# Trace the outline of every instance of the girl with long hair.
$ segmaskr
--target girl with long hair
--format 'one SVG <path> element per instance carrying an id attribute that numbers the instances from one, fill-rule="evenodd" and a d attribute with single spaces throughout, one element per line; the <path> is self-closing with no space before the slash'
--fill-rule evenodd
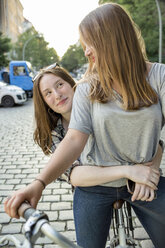
<path id="1" fill-rule="evenodd" d="M 79 245 L 85 248 L 103 248 L 105 245 L 112 217 L 112 203 L 120 198 L 130 202 L 135 212 L 151 239 L 155 247 L 164 248 L 165 238 L 164 232 L 165 226 L 165 178 L 159 175 L 158 167 L 152 166 L 138 165 L 152 160 L 157 151 L 159 143 L 161 130 L 164 124 L 165 108 L 164 90 L 165 80 L 165 65 L 156 63 L 150 63 L 145 56 L 143 43 L 131 18 L 121 6 L 112 2 L 101 6 L 88 14 L 79 25 L 80 41 L 89 60 L 89 67 L 82 82 L 78 84 L 74 95 L 71 118 L 67 133 L 45 167 L 35 181 L 22 190 L 15 192 L 11 198 L 6 201 L 5 210 L 12 217 L 17 217 L 17 209 L 22 201 L 28 200 L 34 208 L 42 195 L 43 185 L 49 184 L 60 175 L 80 156 L 80 162 L 94 168 L 100 165 L 109 169 L 109 180 L 105 183 L 101 183 L 96 186 L 86 186 L 85 184 L 75 188 L 74 197 L 74 213 L 77 241 Z M 127 178 L 135 182 L 135 194 L 133 199 L 126 186 Z M 77 187 L 76 177 L 76 171 L 81 170 L 81 166 L 77 166 L 72 170 L 71 181 Z M 156 198 L 154 197 L 156 189 Z"/>

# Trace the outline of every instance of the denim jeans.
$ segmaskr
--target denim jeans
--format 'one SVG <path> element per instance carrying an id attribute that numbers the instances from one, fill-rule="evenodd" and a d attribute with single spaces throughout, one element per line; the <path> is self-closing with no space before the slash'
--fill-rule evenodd
<path id="1" fill-rule="evenodd" d="M 109 231 L 112 215 L 112 203 L 118 199 L 123 199 L 131 203 L 131 205 L 140 221 L 147 232 L 155 247 L 156 248 L 165 248 L 165 177 L 161 177 L 159 183 L 157 193 L 157 197 L 152 202 L 140 201 L 131 202 L 131 194 L 127 192 L 127 187 L 125 186 L 119 188 L 99 186 L 89 187 L 76 187 L 74 195 L 74 205 L 73 205 L 75 225 L 77 241 L 78 245 L 84 248 L 104 248 L 106 243 L 107 238 Z"/>

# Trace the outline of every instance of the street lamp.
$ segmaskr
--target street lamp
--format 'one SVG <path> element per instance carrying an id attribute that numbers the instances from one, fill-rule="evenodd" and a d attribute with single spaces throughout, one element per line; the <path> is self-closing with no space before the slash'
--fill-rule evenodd
<path id="1" fill-rule="evenodd" d="M 156 2 L 158 12 L 159 24 L 159 63 L 161 63 L 162 59 L 162 20 L 160 6 L 158 0 L 155 0 Z"/>
<path id="2" fill-rule="evenodd" d="M 22 52 L 22 60 L 26 59 L 25 58 L 25 49 L 28 43 L 33 39 L 37 37 L 39 37 L 40 39 L 41 35 L 39 34 L 35 34 L 37 35 L 34 35 L 27 40 L 24 44 Z"/>

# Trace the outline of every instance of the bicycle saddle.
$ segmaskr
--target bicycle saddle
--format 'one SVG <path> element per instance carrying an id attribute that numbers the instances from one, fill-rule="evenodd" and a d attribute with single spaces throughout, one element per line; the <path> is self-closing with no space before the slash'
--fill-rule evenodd
<path id="1" fill-rule="evenodd" d="M 113 207 L 114 209 L 118 209 L 122 208 L 123 203 L 124 205 L 124 200 L 120 199 L 121 200 L 118 200 L 113 203 Z"/>

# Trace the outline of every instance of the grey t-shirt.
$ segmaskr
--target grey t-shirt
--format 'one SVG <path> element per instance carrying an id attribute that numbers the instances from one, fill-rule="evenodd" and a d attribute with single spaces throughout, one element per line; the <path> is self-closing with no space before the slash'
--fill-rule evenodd
<path id="1" fill-rule="evenodd" d="M 154 63 L 150 71 L 147 79 L 151 86 L 155 89 L 159 96 L 159 102 L 147 108 L 145 106 L 139 110 L 127 111 L 122 108 L 121 102 L 117 93 L 116 94 L 117 97 L 105 104 L 99 103 L 97 102 L 91 103 L 88 97 L 90 86 L 88 83 L 80 83 L 77 87 L 74 97 L 70 124 L 69 128 L 75 129 L 85 133 L 89 134 L 88 141 L 81 155 L 81 160 L 82 164 L 109 166 L 126 165 L 132 165 L 138 163 L 143 163 L 152 160 L 156 153 L 160 137 L 161 129 L 164 121 L 165 107 L 165 65 L 156 63 Z M 126 184 L 126 180 L 125 178 L 104 184 L 104 186 L 120 187 Z"/>

